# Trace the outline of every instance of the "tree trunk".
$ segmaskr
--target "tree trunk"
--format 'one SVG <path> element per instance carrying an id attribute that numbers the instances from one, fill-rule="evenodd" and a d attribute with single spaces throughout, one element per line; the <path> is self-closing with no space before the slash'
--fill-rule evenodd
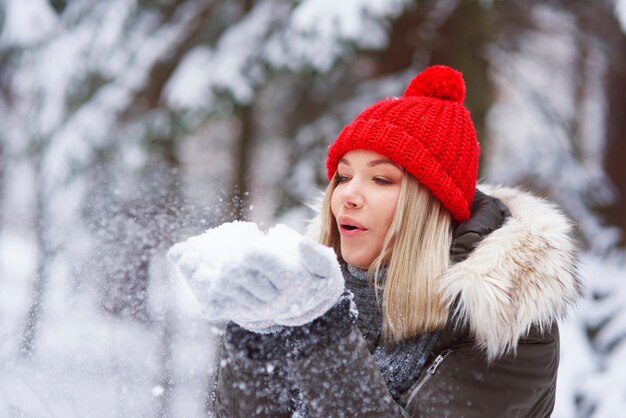
<path id="1" fill-rule="evenodd" d="M 607 98 L 607 120 L 606 143 L 604 159 L 604 167 L 617 192 L 616 200 L 606 212 L 607 219 L 610 223 L 618 226 L 622 232 L 621 246 L 626 246 L 626 207 L 626 128 L 626 71 L 623 66 L 609 59 L 608 71 L 606 80 L 607 86 L 606 90 Z M 621 50 L 622 56 L 626 56 L 626 40 Z"/>
<path id="2" fill-rule="evenodd" d="M 461 1 L 459 5 L 441 27 L 437 34 L 438 38 L 431 56 L 431 64 L 444 64 L 452 66 L 462 72 L 467 88 L 467 92 L 464 104 L 470 111 L 475 126 L 478 139 L 481 145 L 481 160 L 488 154 L 489 139 L 486 118 L 494 99 L 494 87 L 489 74 L 489 63 L 486 58 L 486 49 L 492 40 L 493 26 L 493 7 L 486 7 L 478 1 Z M 479 167 L 486 166 L 481 162 Z"/>
<path id="3" fill-rule="evenodd" d="M 23 330 L 19 353 L 25 359 L 31 358 L 34 351 L 35 344 L 39 329 L 41 316 L 48 284 L 49 264 L 54 255 L 54 251 L 51 246 L 47 238 L 47 224 L 48 220 L 43 175 L 39 167 L 37 176 L 36 211 L 36 231 L 38 251 L 38 264 L 36 274 L 33 281 L 32 296 L 31 304 L 27 314 Z"/>
<path id="4" fill-rule="evenodd" d="M 173 394 L 175 389 L 174 356 L 173 349 L 175 338 L 176 319 L 172 311 L 173 307 L 168 298 L 165 304 L 162 325 L 161 354 L 161 385 L 163 389 L 163 394 L 159 408 L 159 417 L 164 418 L 169 418 L 173 416 L 172 407 Z M 159 208 L 159 213 L 167 213 L 168 209 L 167 204 L 177 204 L 182 201 L 181 197 L 182 193 L 180 189 L 180 162 L 176 153 L 176 144 L 174 140 L 164 141 L 163 147 L 158 148 L 167 167 L 168 174 L 166 186 L 166 198 L 164 207 Z M 166 276 L 162 279 L 166 281 L 170 279 Z M 166 247 L 173 243 L 165 242 Z"/>
<path id="5" fill-rule="evenodd" d="M 603 160 L 604 168 L 616 192 L 616 199 L 609 207 L 601 208 L 602 214 L 608 223 L 617 227 L 622 231 L 621 241 L 617 244 L 622 247 L 626 246 L 626 167 L 624 163 L 626 159 L 626 138 L 624 134 L 626 130 L 626 36 L 615 14 L 613 1 L 600 1 L 589 4 L 582 2 L 576 2 L 568 3 L 576 15 L 578 24 L 589 36 L 593 37 L 606 53 L 607 65 L 605 83 L 606 110 L 606 137 Z"/>
<path id="6" fill-rule="evenodd" d="M 171 307 L 167 306 L 163 322 L 161 344 L 161 386 L 164 391 L 160 399 L 158 418 L 169 418 L 173 416 L 172 407 L 172 402 L 175 385 L 173 367 L 174 369 L 173 347 L 175 335 L 175 319 L 171 311 Z"/>
<path id="7" fill-rule="evenodd" d="M 250 167 L 253 150 L 253 132 L 254 114 L 252 105 L 238 105 L 235 113 L 238 117 L 239 121 L 239 130 L 238 135 L 234 142 L 232 161 L 233 161 L 233 177 L 228 204 L 231 205 L 226 217 L 229 220 L 241 220 L 245 218 L 247 208 L 249 200 L 249 179 Z"/>

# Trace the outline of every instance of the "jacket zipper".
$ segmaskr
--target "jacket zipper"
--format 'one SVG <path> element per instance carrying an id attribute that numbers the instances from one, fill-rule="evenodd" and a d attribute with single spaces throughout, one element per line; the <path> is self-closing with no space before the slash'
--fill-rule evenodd
<path id="1" fill-rule="evenodd" d="M 410 405 L 415 398 L 418 393 L 422 388 L 432 377 L 438 368 L 448 355 L 452 353 L 452 349 L 446 349 L 440 353 L 430 365 L 427 370 L 426 375 L 421 379 L 417 385 L 413 390 L 408 398 L 406 405 L 406 409 L 409 409 Z"/>

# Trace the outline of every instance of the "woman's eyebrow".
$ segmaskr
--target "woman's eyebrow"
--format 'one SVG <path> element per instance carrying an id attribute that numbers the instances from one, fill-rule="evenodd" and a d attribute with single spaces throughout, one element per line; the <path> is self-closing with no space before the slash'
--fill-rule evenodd
<path id="1" fill-rule="evenodd" d="M 367 167 L 374 167 L 383 164 L 387 164 L 392 165 L 396 167 L 402 171 L 402 167 L 391 160 L 386 158 L 382 158 L 382 159 L 373 160 L 366 163 Z M 343 158 L 339 160 L 338 165 L 340 164 L 344 164 L 348 166 L 351 166 L 350 162 L 347 159 Z"/>
<path id="2" fill-rule="evenodd" d="M 401 167 L 397 164 L 390 160 L 391 159 L 379 159 L 368 162 L 367 165 L 368 167 L 372 167 L 383 164 L 389 164 L 401 169 Z"/>

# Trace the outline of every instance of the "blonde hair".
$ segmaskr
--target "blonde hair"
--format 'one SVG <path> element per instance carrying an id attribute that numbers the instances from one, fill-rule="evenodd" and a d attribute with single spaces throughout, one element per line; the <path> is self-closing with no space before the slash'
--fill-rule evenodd
<path id="1" fill-rule="evenodd" d="M 450 264 L 450 248 L 452 240 L 452 215 L 428 189 L 420 185 L 418 181 L 413 175 L 405 173 L 402 180 L 399 196 L 394 216 L 380 253 L 369 268 L 368 272 L 378 293 L 383 267 L 388 268 L 383 290 L 382 306 L 383 320 L 383 339 L 387 342 L 397 342 L 416 335 L 443 327 L 448 319 L 448 308 L 442 301 L 437 288 L 438 278 Z M 326 190 L 322 204 L 320 238 L 321 243 L 334 249 L 337 255 L 341 260 L 340 235 L 336 222 L 331 210 L 331 197 L 338 183 L 334 177 Z"/>

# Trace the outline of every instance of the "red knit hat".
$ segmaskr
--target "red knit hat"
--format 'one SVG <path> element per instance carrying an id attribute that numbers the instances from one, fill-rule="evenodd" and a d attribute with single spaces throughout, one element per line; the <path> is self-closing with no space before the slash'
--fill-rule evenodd
<path id="1" fill-rule="evenodd" d="M 414 176 L 438 198 L 458 222 L 468 219 L 477 179 L 479 147 L 474 127 L 469 112 L 462 104 L 465 97 L 465 84 L 461 73 L 447 66 L 437 65 L 427 68 L 416 76 L 409 84 L 402 97 L 385 99 L 367 108 L 342 130 L 334 143 L 330 145 L 326 166 L 329 180 L 333 178 L 339 161 L 346 152 L 358 149 L 370 150 L 385 156 L 403 167 Z"/>

